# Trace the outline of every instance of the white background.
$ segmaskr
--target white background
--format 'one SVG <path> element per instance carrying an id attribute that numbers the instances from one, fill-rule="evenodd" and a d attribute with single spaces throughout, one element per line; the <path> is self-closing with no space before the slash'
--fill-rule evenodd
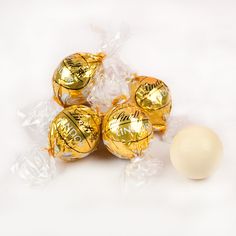
<path id="1" fill-rule="evenodd" d="M 227 0 L 171 1 L 138 0 L 134 1 L 59 1 L 24 1 L 0 0 L 0 138 L 0 236 L 55 235 L 120 235 L 158 235 L 163 236 L 184 235 L 224 235 L 231 236 L 236 235 L 236 158 L 235 154 L 236 114 L 236 95 L 235 91 L 236 77 L 236 2 Z M 91 24 L 116 30 L 120 22 L 130 26 L 130 39 L 125 42 L 120 53 L 123 61 L 139 74 L 159 77 L 169 85 L 173 98 L 173 115 L 187 115 L 188 117 L 212 128 L 219 134 L 224 144 L 225 154 L 218 169 L 210 179 L 202 181 L 189 181 L 176 172 L 168 160 L 168 149 L 161 152 L 162 144 L 158 143 L 155 152 L 166 160 L 166 166 L 160 176 L 153 179 L 146 185 L 141 187 L 125 187 L 122 175 L 126 162 L 113 157 L 105 150 L 100 150 L 84 160 L 70 164 L 58 163 L 60 172 L 57 178 L 44 187 L 33 189 L 26 186 L 12 176 L 9 169 L 18 154 L 30 148 L 35 140 L 30 140 L 20 125 L 16 113 L 19 108 L 52 96 L 51 79 L 54 69 L 62 58 L 77 51 L 95 52 L 99 47 L 99 37 L 90 30 Z"/>

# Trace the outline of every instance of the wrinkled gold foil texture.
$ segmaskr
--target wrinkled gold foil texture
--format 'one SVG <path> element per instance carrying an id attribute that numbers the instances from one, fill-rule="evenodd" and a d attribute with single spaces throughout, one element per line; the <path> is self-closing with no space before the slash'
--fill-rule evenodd
<path id="1" fill-rule="evenodd" d="M 58 67 L 55 71 L 53 77 L 53 85 L 54 97 L 57 102 L 64 107 L 67 107 L 71 105 L 80 105 L 86 103 L 86 99 L 92 86 L 94 82 L 94 77 L 96 72 L 100 67 L 102 63 L 103 59 L 105 55 L 102 53 L 97 54 L 83 53 L 76 53 L 67 57 L 60 63 Z"/>
<path id="2" fill-rule="evenodd" d="M 141 109 L 134 105 L 125 103 L 118 105 L 111 109 L 105 116 L 103 122 L 103 126 L 102 130 L 103 136 L 103 143 L 107 146 L 108 150 L 116 156 L 123 159 L 130 159 L 139 156 L 141 157 L 143 155 L 143 151 L 149 146 L 150 141 L 153 136 L 153 130 L 152 125 L 149 119 L 146 115 Z"/>
<path id="3" fill-rule="evenodd" d="M 138 106 L 144 111 L 146 112 L 150 120 L 153 125 L 154 129 L 160 132 L 165 132 L 167 124 L 167 119 L 171 111 L 172 106 L 172 102 L 170 93 L 169 89 L 166 84 L 162 81 L 158 79 L 152 77 L 140 76 L 136 76 L 131 83 L 130 89 L 131 97 L 131 101 Z"/>
<path id="4" fill-rule="evenodd" d="M 71 161 L 77 159 L 83 158 L 91 153 L 96 149 L 100 139 L 100 128 L 101 120 L 96 111 L 95 111 L 89 107 L 82 105 L 76 105 L 66 108 L 58 114 L 52 122 L 50 126 L 49 136 L 49 150 L 52 156 L 57 157 L 66 161 Z"/>

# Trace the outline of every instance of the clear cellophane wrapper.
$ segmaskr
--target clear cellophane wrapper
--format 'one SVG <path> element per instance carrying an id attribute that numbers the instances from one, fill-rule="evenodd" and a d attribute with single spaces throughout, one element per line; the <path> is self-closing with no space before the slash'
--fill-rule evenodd
<path id="1" fill-rule="evenodd" d="M 103 61 L 102 65 L 97 72 L 95 76 L 95 84 L 91 88 L 88 95 L 87 99 L 89 103 L 93 108 L 97 109 L 100 114 L 106 113 L 113 105 L 115 101 L 125 102 L 129 97 L 129 83 L 131 80 L 133 72 L 131 70 L 119 57 L 119 50 L 127 39 L 128 37 L 128 32 L 127 28 L 122 28 L 119 32 L 113 33 L 107 32 L 101 29 L 93 27 L 93 30 L 99 34 L 102 39 L 102 43 L 100 47 L 100 51 L 101 51 L 106 55 Z"/>
<path id="2" fill-rule="evenodd" d="M 52 100 L 45 100 L 37 102 L 26 107 L 18 111 L 18 115 L 20 119 L 20 123 L 23 128 L 28 134 L 31 139 L 33 139 L 33 146 L 23 153 L 19 154 L 15 162 L 12 166 L 11 169 L 14 174 L 18 176 L 27 184 L 31 186 L 36 186 L 41 185 L 46 183 L 54 177 L 56 173 L 56 167 L 54 158 L 49 155 L 47 150 L 48 142 L 48 137 L 49 125 L 53 118 L 63 109 L 60 106 Z"/>
<path id="3" fill-rule="evenodd" d="M 20 179 L 24 181 L 27 185 L 33 186 L 37 186 L 42 185 L 46 183 L 50 180 L 53 179 L 56 174 L 56 166 L 55 159 L 49 155 L 47 151 L 42 149 L 41 147 L 37 145 L 33 147 L 28 151 L 20 154 L 17 159 L 13 165 L 11 169 L 12 172 L 20 177 Z"/>
<path id="4" fill-rule="evenodd" d="M 167 118 L 167 128 L 164 134 L 161 135 L 161 140 L 165 143 L 170 144 L 175 136 L 180 130 L 189 125 L 193 124 L 192 120 L 191 122 L 188 116 L 184 115 L 172 115 Z"/>
<path id="5" fill-rule="evenodd" d="M 31 137 L 39 144 L 45 146 L 47 146 L 47 142 L 48 142 L 47 138 L 49 129 L 49 125 L 50 123 L 54 118 L 63 108 L 56 103 L 53 99 L 48 99 L 50 100 L 45 100 L 39 101 L 34 104 L 29 105 L 24 108 L 19 110 L 17 114 L 20 119 L 21 125 L 26 131 L 29 135 Z"/>
<path id="6" fill-rule="evenodd" d="M 139 187 L 148 182 L 153 178 L 154 178 L 160 175 L 163 169 L 165 164 L 164 160 L 160 158 L 160 156 L 155 149 L 157 148 L 157 141 L 156 139 L 152 139 L 149 145 L 149 146 L 144 152 L 142 156 L 138 156 L 130 160 L 127 164 L 125 168 L 124 175 L 125 186 L 128 187 L 132 186 Z"/>
<path id="7" fill-rule="evenodd" d="M 58 104 L 51 99 L 37 102 L 18 112 L 22 126 L 34 141 L 34 146 L 25 152 L 20 154 L 11 169 L 17 175 L 28 184 L 32 186 L 41 185 L 46 183 L 56 175 L 56 163 L 54 158 L 49 155 L 47 150 L 48 144 L 48 136 L 49 126 L 53 118 L 63 109 Z M 87 100 L 91 107 L 96 108 L 101 115 L 107 112 L 113 105 L 115 101 L 123 102 L 129 99 L 129 86 L 133 73 L 127 65 L 120 60 L 118 51 L 128 36 L 127 30 L 123 29 L 119 32 L 112 34 L 99 29 L 95 29 L 100 35 L 102 39 L 102 44 L 99 51 L 103 52 L 106 56 L 101 66 L 96 73 L 95 78 L 95 84 L 89 88 L 89 91 L 85 90 L 87 94 Z M 153 140 L 143 157 L 137 157 L 128 162 L 124 172 L 126 183 L 133 182 L 137 187 L 147 182 L 153 177 L 160 175 L 165 163 L 162 158 Z M 186 125 L 186 117 L 170 117 L 168 123 L 167 131 L 158 141 L 158 145 L 162 146 L 165 144 L 169 144 L 179 129 Z"/>
<path id="8" fill-rule="evenodd" d="M 133 187 L 131 186 L 139 187 L 160 176 L 165 166 L 166 162 L 169 158 L 169 147 L 173 139 L 178 132 L 183 128 L 191 124 L 192 123 L 187 116 L 183 115 L 179 115 L 175 116 L 169 116 L 167 119 L 167 128 L 164 134 L 160 135 L 161 134 L 155 134 L 153 139 L 152 139 L 148 148 L 144 152 L 142 156 L 133 158 L 125 167 L 124 175 L 125 187 Z"/>
<path id="9" fill-rule="evenodd" d="M 120 60 L 118 51 L 124 42 L 128 37 L 129 32 L 125 27 L 121 31 L 114 34 L 109 34 L 98 28 L 94 28 L 95 31 L 100 34 L 103 39 L 103 43 L 100 50 L 106 54 L 106 56 L 99 71 L 97 71 L 95 83 L 91 89 L 88 96 L 88 102 L 102 114 L 106 113 L 117 101 L 121 103 L 127 101 L 130 97 L 129 84 L 135 74 L 129 67 Z M 140 186 L 146 183 L 151 179 L 160 175 L 165 165 L 165 160 L 169 158 L 169 152 L 165 150 L 165 153 L 158 151 L 167 147 L 168 147 L 176 133 L 185 126 L 190 123 L 186 116 L 169 116 L 167 119 L 168 123 L 166 132 L 159 136 L 157 134 L 151 142 L 149 146 L 142 156 L 138 156 L 130 160 L 127 164 L 124 173 L 126 185 L 133 184 L 136 186 Z"/>
<path id="10" fill-rule="evenodd" d="M 47 149 L 48 145 L 48 139 L 49 125 L 54 118 L 63 108 L 51 99 L 37 102 L 18 111 L 18 115 L 23 129 L 28 133 L 34 144 L 31 148 L 23 153 L 19 154 L 11 169 L 14 174 L 18 176 L 27 184 L 31 186 L 36 186 L 43 185 L 53 178 L 56 174 L 56 163 L 54 158 L 50 156 Z M 101 66 L 96 73 L 95 78 L 95 84 L 84 90 L 87 96 L 87 100 L 91 107 L 96 108 L 100 114 L 104 113 L 113 105 L 113 101 L 118 97 L 127 98 L 129 97 L 129 88 L 128 83 L 131 77 L 131 72 L 127 65 L 126 65 L 119 59 L 118 50 L 127 38 L 127 33 L 126 29 L 123 29 L 119 32 L 114 33 L 109 33 L 100 29 L 92 27 L 94 32 L 100 35 L 102 43 L 98 51 L 103 52 L 106 56 Z"/>

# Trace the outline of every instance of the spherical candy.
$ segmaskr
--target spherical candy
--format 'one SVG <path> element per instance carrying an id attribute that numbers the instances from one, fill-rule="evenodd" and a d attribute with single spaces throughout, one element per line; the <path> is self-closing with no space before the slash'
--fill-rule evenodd
<path id="1" fill-rule="evenodd" d="M 67 57 L 60 63 L 53 76 L 53 83 L 54 97 L 57 102 L 61 105 L 65 107 L 72 105 L 78 105 L 86 103 L 86 97 L 89 91 L 89 87 L 93 84 L 95 74 L 97 70 L 101 65 L 102 61 L 105 55 L 101 53 L 97 54 L 83 53 L 76 53 Z"/>
<path id="2" fill-rule="evenodd" d="M 101 120 L 96 111 L 95 111 L 89 107 L 82 105 L 76 105 L 66 108 L 57 115 L 52 122 L 50 126 L 49 137 L 49 150 L 53 157 L 57 157 L 64 160 L 69 161 L 82 158 L 88 155 L 95 150 L 99 142 L 100 136 L 100 128 Z"/>
<path id="3" fill-rule="evenodd" d="M 191 179 L 202 179 L 208 177 L 211 173 L 215 167 L 218 161 L 222 154 L 223 149 L 222 144 L 219 138 L 213 131 L 208 128 L 200 126 L 190 126 L 183 129 L 177 133 L 172 142 L 170 150 L 170 155 L 171 161 L 175 168 L 181 173 L 187 177 Z"/>
<path id="4" fill-rule="evenodd" d="M 134 78 L 131 84 L 131 101 L 133 102 L 145 111 L 149 117 L 152 124 L 155 130 L 162 132 L 166 131 L 166 120 L 171 110 L 172 104 L 170 92 L 166 84 L 160 80 L 152 77 L 139 76 Z"/>
<path id="5" fill-rule="evenodd" d="M 137 156 L 141 156 L 143 152 L 148 146 L 153 135 L 152 125 L 145 113 L 141 109 L 134 105 L 126 104 L 120 104 L 113 108 L 108 111 L 104 118 L 102 131 L 103 137 L 103 141 L 111 153 L 120 158 L 125 159 L 130 159 Z"/>

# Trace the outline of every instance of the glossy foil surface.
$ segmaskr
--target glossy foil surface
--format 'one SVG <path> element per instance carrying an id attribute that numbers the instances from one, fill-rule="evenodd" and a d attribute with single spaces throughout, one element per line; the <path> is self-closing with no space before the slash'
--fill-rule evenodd
<path id="1" fill-rule="evenodd" d="M 99 54 L 81 53 L 76 53 L 67 57 L 60 63 L 53 76 L 53 83 L 54 97 L 57 102 L 64 107 L 72 105 L 78 105 L 86 103 L 86 97 L 88 94 L 90 87 L 94 82 L 94 76 L 97 70 L 101 65 L 102 61 L 105 55 L 101 53 Z"/>
<path id="2" fill-rule="evenodd" d="M 151 77 L 139 76 L 134 78 L 131 84 L 131 101 L 133 102 L 146 112 L 149 117 L 152 124 L 155 130 L 162 132 L 165 132 L 167 123 L 166 121 L 171 111 L 172 103 L 171 97 L 169 89 L 166 84 L 162 81 L 158 79 Z"/>
<path id="3" fill-rule="evenodd" d="M 49 149 L 52 156 L 60 158 L 64 160 L 69 161 L 82 158 L 88 155 L 95 150 L 99 142 L 100 138 L 100 128 L 101 120 L 96 111 L 86 106 L 82 105 L 79 106 L 76 105 L 66 108 L 58 114 L 52 122 L 50 126 L 49 137 Z"/>
<path id="4" fill-rule="evenodd" d="M 143 152 L 148 146 L 153 135 L 153 131 L 151 122 L 146 115 L 141 109 L 134 105 L 128 104 L 122 104 L 115 107 L 108 112 L 105 116 L 103 122 L 103 139 L 104 143 L 110 151 L 112 153 L 116 156 L 123 159 L 129 159 L 133 158 L 137 156 L 142 156 Z"/>

